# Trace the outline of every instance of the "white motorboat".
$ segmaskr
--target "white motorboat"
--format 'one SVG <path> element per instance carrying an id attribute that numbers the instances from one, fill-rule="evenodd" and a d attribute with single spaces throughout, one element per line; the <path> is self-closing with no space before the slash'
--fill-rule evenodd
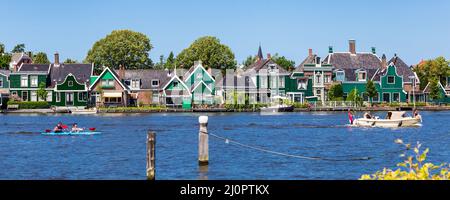
<path id="1" fill-rule="evenodd" d="M 71 114 L 83 115 L 86 114 L 97 114 L 98 112 L 96 108 L 92 108 L 94 109 L 75 109 L 71 110 Z"/>
<path id="2" fill-rule="evenodd" d="M 273 99 L 273 100 L 270 106 L 264 107 L 261 108 L 260 111 L 263 112 L 275 113 L 276 112 L 293 112 L 294 108 L 295 107 L 291 105 L 287 105 L 283 103 L 283 100 L 285 100 L 288 98 L 279 96 L 275 96 L 271 98 Z"/>
<path id="3" fill-rule="evenodd" d="M 405 114 L 407 112 L 401 111 L 390 111 L 391 115 L 390 119 L 380 119 L 379 117 L 369 118 L 371 119 L 364 118 L 360 118 L 355 120 L 353 123 L 355 126 L 366 127 L 375 127 L 388 128 L 407 127 L 416 126 L 420 126 L 420 125 L 422 121 L 420 117 L 416 118 L 410 117 L 406 117 Z"/>

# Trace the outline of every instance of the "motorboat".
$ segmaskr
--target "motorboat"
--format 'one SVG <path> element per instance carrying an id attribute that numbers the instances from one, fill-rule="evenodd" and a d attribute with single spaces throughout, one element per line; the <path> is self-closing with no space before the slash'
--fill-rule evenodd
<path id="1" fill-rule="evenodd" d="M 74 109 L 70 110 L 70 113 L 73 114 L 81 115 L 88 114 L 97 114 L 98 112 L 99 111 L 95 108 L 91 109 Z"/>
<path id="2" fill-rule="evenodd" d="M 279 112 L 293 112 L 294 110 L 294 106 L 292 105 L 288 105 L 283 103 L 283 100 L 285 100 L 288 98 L 279 96 L 275 96 L 271 98 L 273 99 L 272 104 L 266 107 L 263 107 L 259 110 L 262 112 L 272 113 Z"/>
<path id="3" fill-rule="evenodd" d="M 356 119 L 353 123 L 353 125 L 363 127 L 371 127 L 390 128 L 405 127 L 420 126 L 422 120 L 420 116 L 418 117 L 414 117 L 406 116 L 406 112 L 402 111 L 389 111 L 388 114 L 391 117 L 388 119 L 380 119 L 380 118 L 376 116 L 371 118 L 360 118 Z"/>

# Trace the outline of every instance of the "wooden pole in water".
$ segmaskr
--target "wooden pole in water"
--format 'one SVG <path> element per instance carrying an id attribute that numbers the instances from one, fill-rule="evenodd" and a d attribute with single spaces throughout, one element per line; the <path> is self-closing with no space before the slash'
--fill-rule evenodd
<path id="1" fill-rule="evenodd" d="M 208 120 L 208 116 L 200 116 L 199 119 L 200 128 L 199 131 L 199 149 L 198 147 L 199 152 L 199 156 L 198 161 L 199 159 L 199 165 L 208 165 L 209 163 L 208 135 L 207 128 Z"/>
<path id="2" fill-rule="evenodd" d="M 147 161 L 146 170 L 147 180 L 155 180 L 155 132 L 153 132 L 149 131 L 147 135 Z"/>

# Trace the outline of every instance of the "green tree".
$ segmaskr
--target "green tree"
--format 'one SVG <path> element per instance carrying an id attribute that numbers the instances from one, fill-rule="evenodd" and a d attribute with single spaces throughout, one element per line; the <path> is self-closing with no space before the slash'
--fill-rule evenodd
<path id="1" fill-rule="evenodd" d="M 5 52 L 5 45 L 2 43 L 0 43 L 0 54 L 4 54 Z"/>
<path id="2" fill-rule="evenodd" d="M 331 86 L 328 92 L 328 100 L 335 101 L 342 101 L 343 99 L 343 89 L 342 84 L 336 84 Z"/>
<path id="3" fill-rule="evenodd" d="M 74 59 L 67 58 L 63 63 L 68 64 L 73 64 L 78 63 L 78 61 Z"/>
<path id="4" fill-rule="evenodd" d="M 292 71 L 295 67 L 295 61 L 290 60 L 283 56 L 280 56 L 277 52 L 272 58 L 272 60 L 280 66 L 289 71 Z"/>
<path id="5" fill-rule="evenodd" d="M 355 103 L 355 105 L 360 106 L 362 106 L 363 100 L 359 93 L 359 91 L 355 88 L 352 90 L 351 91 L 347 97 L 346 101 L 351 101 Z"/>
<path id="6" fill-rule="evenodd" d="M 0 54 L 0 69 L 7 69 L 9 68 L 9 64 L 11 61 L 11 55 L 7 53 L 2 53 L 4 54 Z"/>
<path id="7" fill-rule="evenodd" d="M 420 89 L 424 89 L 429 82 L 434 78 L 432 77 L 438 77 L 438 80 L 444 85 L 445 85 L 447 80 L 446 79 L 450 74 L 450 65 L 449 67 L 450 62 L 448 61 L 443 57 L 438 57 L 438 58 L 430 60 L 425 61 L 414 68 L 414 70 L 418 76 L 420 80 Z"/>
<path id="8" fill-rule="evenodd" d="M 148 37 L 141 33 L 128 30 L 115 30 L 104 38 L 97 41 L 89 51 L 85 59 L 85 62 L 96 63 L 96 72 L 101 71 L 102 65 L 117 69 L 121 65 L 128 69 L 140 69 L 152 67 L 152 62 L 149 57 L 149 53 L 153 47 Z"/>
<path id="9" fill-rule="evenodd" d="M 169 55 L 166 60 L 165 64 L 165 68 L 170 69 L 174 68 L 175 62 L 176 62 L 175 57 L 173 52 L 171 51 L 169 54 Z"/>
<path id="10" fill-rule="evenodd" d="M 429 98 L 432 100 L 437 100 L 441 98 L 442 98 L 441 91 L 439 85 L 438 78 L 436 77 L 432 77 L 429 83 L 429 89 L 430 93 L 429 94 Z"/>
<path id="11" fill-rule="evenodd" d="M 164 55 L 160 55 L 159 60 L 159 62 L 154 65 L 153 68 L 156 69 L 164 69 L 165 64 L 165 60 Z"/>
<path id="12" fill-rule="evenodd" d="M 366 85 L 366 91 L 367 95 L 369 98 L 371 105 L 373 101 L 373 97 L 374 98 L 378 95 L 375 84 L 374 83 L 372 80 L 369 80 Z"/>
<path id="13" fill-rule="evenodd" d="M 37 93 L 37 97 L 42 100 L 46 100 L 48 93 L 45 89 L 46 88 L 46 84 L 43 82 L 42 81 L 39 85 L 39 88 L 36 93 Z"/>
<path id="14" fill-rule="evenodd" d="M 17 44 L 13 49 L 11 52 L 14 53 L 20 53 L 25 52 L 25 44 Z"/>
<path id="15" fill-rule="evenodd" d="M 50 64 L 50 62 L 48 58 L 46 53 L 42 52 L 37 52 L 39 53 L 34 54 L 32 59 L 33 61 L 33 63 L 38 64 Z"/>
<path id="16" fill-rule="evenodd" d="M 201 60 L 204 66 L 207 67 L 225 69 L 233 69 L 236 67 L 236 63 L 234 54 L 228 46 L 221 44 L 219 39 L 215 37 L 210 36 L 206 36 L 198 39 L 193 42 L 189 47 L 185 49 L 178 55 L 176 59 L 176 63 L 177 67 L 182 68 L 189 68 L 193 65 L 195 61 Z"/>
<path id="17" fill-rule="evenodd" d="M 257 59 L 256 56 L 248 56 L 245 61 L 244 60 L 242 64 L 246 67 L 250 67 L 249 66 L 256 62 Z"/>

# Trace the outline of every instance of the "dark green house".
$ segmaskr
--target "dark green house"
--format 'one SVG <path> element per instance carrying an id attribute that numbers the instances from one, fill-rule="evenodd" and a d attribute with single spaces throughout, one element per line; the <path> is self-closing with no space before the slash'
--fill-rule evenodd
<path id="1" fill-rule="evenodd" d="M 9 96 L 9 81 L 8 79 L 10 72 L 9 70 L 0 70 L 0 109 L 4 107 L 5 106 L 7 102 L 6 102 Z"/>
<path id="2" fill-rule="evenodd" d="M 39 64 L 22 64 L 16 72 L 11 72 L 9 76 L 10 96 L 12 97 L 21 99 L 23 101 L 45 101 L 52 102 L 51 89 L 47 88 L 46 89 L 49 93 L 46 99 L 38 99 L 37 91 L 42 83 L 46 86 L 50 85 L 49 73 L 50 69 L 50 65 L 48 64 L 43 65 Z"/>

